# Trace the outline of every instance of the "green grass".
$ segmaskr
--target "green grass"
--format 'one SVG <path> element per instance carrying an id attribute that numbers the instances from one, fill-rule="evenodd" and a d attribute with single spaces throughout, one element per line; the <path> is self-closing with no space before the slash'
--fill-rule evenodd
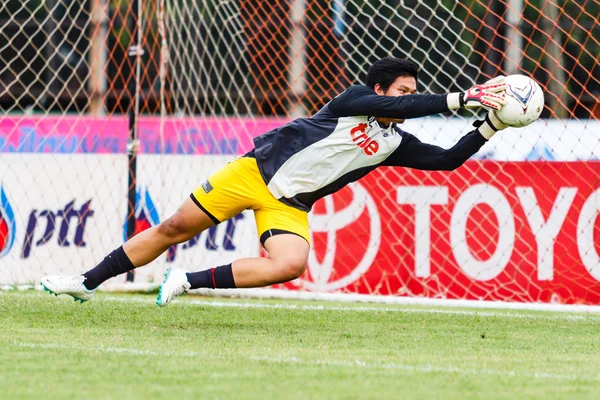
<path id="1" fill-rule="evenodd" d="M 163 309 L 154 306 L 155 296 L 135 295 L 98 295 L 89 302 L 80 305 L 69 298 L 31 292 L 0 292 L 0 397 L 8 399 L 31 398 L 136 398 L 327 399 L 449 398 L 504 399 L 548 398 L 597 399 L 600 395 L 600 315 L 530 312 L 485 311 L 322 303 L 230 300 L 214 300 L 188 296 Z"/>

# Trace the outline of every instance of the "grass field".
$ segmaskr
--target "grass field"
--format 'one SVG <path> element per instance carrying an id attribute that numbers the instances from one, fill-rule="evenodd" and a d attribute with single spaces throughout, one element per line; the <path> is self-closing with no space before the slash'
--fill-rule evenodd
<path id="1" fill-rule="evenodd" d="M 551 398 L 600 399 L 600 315 L 385 306 L 337 303 L 218 300 L 187 296 L 162 310 L 154 305 L 155 295 L 97 295 L 92 301 L 83 304 L 37 292 L 0 292 L 0 397 L 7 399 L 32 398 L 146 398 L 317 399 L 384 399 L 393 398 L 428 399 L 449 398 L 504 399 Z"/>

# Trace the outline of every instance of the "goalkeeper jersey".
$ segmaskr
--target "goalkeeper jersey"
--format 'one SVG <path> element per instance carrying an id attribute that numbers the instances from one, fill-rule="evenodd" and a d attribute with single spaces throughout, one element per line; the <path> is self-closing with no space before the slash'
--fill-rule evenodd
<path id="1" fill-rule="evenodd" d="M 359 179 L 380 166 L 400 166 L 428 170 L 451 170 L 461 165 L 487 141 L 477 130 L 471 131 L 450 149 L 422 143 L 414 136 L 402 130 L 397 124 L 393 123 L 386 127 L 379 124 L 375 118 L 397 118 L 404 119 L 420 117 L 449 111 L 445 94 L 418 94 L 396 97 L 380 96 L 366 86 L 356 85 L 349 88 L 328 103 L 312 117 L 296 119 L 253 139 L 255 147 L 247 156 L 255 157 L 260 172 L 269 190 L 276 199 L 307 212 L 317 200 L 340 189 L 349 183 Z"/>

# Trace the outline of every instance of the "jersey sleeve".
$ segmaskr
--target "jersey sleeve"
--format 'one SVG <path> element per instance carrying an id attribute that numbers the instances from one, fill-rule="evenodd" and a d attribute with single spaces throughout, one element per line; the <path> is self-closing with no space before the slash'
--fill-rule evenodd
<path id="1" fill-rule="evenodd" d="M 410 133 L 404 132 L 402 141 L 400 145 L 381 165 L 384 166 L 399 166 L 423 170 L 453 170 L 459 167 L 480 149 L 487 141 L 478 130 L 473 130 L 464 136 L 452 147 L 447 149 L 434 145 L 424 143 Z"/>
<path id="2" fill-rule="evenodd" d="M 329 108 L 332 113 L 338 117 L 355 116 L 368 116 L 386 118 L 397 118 L 406 119 L 415 118 L 447 112 L 449 111 L 446 94 L 409 94 L 402 96 L 382 96 L 378 95 L 371 89 L 365 86 L 357 85 L 350 87 L 344 92 L 332 100 L 329 104 Z"/>

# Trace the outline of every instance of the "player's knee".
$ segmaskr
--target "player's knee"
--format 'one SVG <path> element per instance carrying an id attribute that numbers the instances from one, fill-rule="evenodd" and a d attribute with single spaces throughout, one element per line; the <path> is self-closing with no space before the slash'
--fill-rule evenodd
<path id="1" fill-rule="evenodd" d="M 306 271 L 307 261 L 305 257 L 298 257 L 290 257 L 283 260 L 278 260 L 278 267 L 286 279 L 287 280 L 292 280 L 298 278 Z"/>
<path id="2" fill-rule="evenodd" d="M 277 279 L 281 282 L 286 282 L 298 278 L 305 272 L 307 264 L 310 249 L 308 244 L 304 239 L 297 235 L 277 235 L 268 239 L 265 244 L 269 255 L 269 259 L 273 261 L 273 267 L 276 271 Z"/>
<path id="3" fill-rule="evenodd" d="M 175 242 L 180 238 L 188 235 L 189 228 L 183 219 L 177 216 L 173 216 L 158 225 L 158 232 L 166 238 Z"/>

